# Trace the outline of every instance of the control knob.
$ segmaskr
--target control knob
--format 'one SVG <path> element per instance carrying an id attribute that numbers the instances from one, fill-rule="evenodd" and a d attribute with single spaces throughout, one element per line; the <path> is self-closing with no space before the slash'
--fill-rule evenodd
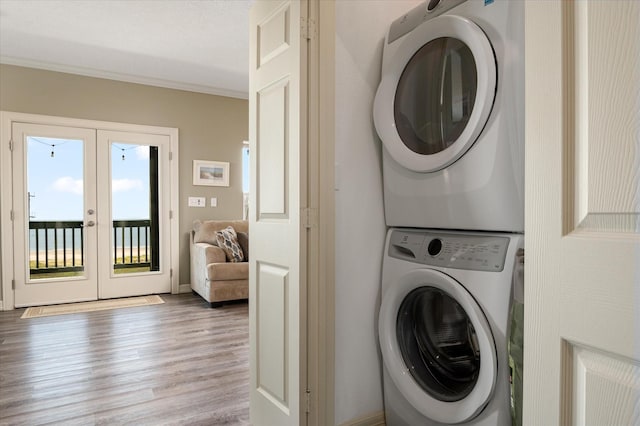
<path id="1" fill-rule="evenodd" d="M 429 254 L 433 257 L 438 255 L 441 252 L 442 248 L 442 240 L 438 238 L 432 239 L 429 243 L 427 250 Z"/>

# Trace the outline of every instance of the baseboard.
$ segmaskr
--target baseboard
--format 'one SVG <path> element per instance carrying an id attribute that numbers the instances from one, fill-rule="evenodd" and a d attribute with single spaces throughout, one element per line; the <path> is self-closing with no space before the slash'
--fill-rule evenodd
<path id="1" fill-rule="evenodd" d="M 180 284 L 179 287 L 179 294 L 185 293 L 189 293 L 192 291 L 191 286 L 190 284 Z"/>
<path id="2" fill-rule="evenodd" d="M 374 413 L 361 417 L 357 418 L 341 424 L 340 426 L 385 426 L 386 424 L 384 414 L 385 413 L 381 411 Z"/>

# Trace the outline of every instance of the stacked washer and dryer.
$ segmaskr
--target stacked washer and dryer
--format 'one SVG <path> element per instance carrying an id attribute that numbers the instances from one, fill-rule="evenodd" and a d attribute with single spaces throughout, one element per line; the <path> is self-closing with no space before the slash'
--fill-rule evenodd
<path id="1" fill-rule="evenodd" d="M 507 346 L 514 266 L 524 247 L 524 2 L 503 0 L 429 0 L 392 22 L 384 44 L 382 74 L 374 105 L 374 124 L 383 144 L 383 169 L 385 216 L 388 227 L 383 264 L 379 333 L 382 356 L 386 423 L 390 426 L 451 424 L 501 426 L 511 424 L 509 369 Z"/>

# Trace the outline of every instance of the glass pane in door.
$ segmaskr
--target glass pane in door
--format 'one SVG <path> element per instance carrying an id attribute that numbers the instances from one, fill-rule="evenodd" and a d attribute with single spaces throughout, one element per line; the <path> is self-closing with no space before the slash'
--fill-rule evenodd
<path id="1" fill-rule="evenodd" d="M 112 229 L 111 235 L 112 269 L 113 274 L 123 274 L 142 273 L 160 270 L 158 208 L 158 147 L 154 146 L 115 142 L 111 144 L 111 207 Z"/>
<path id="2" fill-rule="evenodd" d="M 28 280 L 38 280 L 60 278 L 84 277 L 85 238 L 83 221 L 84 215 L 84 147 L 83 140 L 28 136 L 26 150 L 27 203 L 28 221 Z"/>

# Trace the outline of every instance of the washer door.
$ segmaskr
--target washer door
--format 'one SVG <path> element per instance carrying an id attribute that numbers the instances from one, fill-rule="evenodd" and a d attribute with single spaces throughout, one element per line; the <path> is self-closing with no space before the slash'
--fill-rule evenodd
<path id="1" fill-rule="evenodd" d="M 452 15 L 443 15 L 421 24 L 403 39 L 396 53 L 383 73 L 374 102 L 374 120 L 377 131 L 391 157 L 404 167 L 417 172 L 433 172 L 443 169 L 464 155 L 481 133 L 489 117 L 496 93 L 496 59 L 489 40 L 480 27 L 468 19 Z"/>
<path id="2" fill-rule="evenodd" d="M 386 292 L 382 301 L 379 319 L 379 335 L 384 364 L 394 383 L 404 397 L 415 409 L 428 418 L 441 423 L 460 423 L 470 420 L 479 414 L 493 395 L 497 374 L 497 358 L 494 340 L 487 320 L 474 298 L 462 285 L 444 273 L 428 269 L 420 269 L 408 273 Z"/>

